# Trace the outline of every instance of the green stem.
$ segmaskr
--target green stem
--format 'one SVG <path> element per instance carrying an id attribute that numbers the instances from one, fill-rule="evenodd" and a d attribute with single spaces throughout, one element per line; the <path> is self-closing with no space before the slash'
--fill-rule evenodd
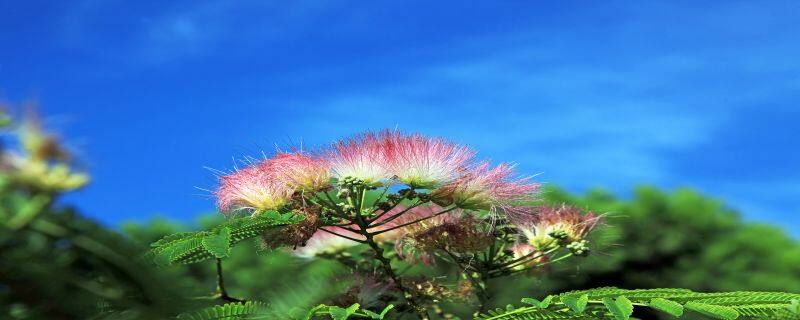
<path id="1" fill-rule="evenodd" d="M 404 286 L 401 278 L 397 274 L 391 266 L 391 262 L 384 254 L 384 250 L 374 240 L 374 234 L 367 231 L 369 223 L 360 213 L 356 215 L 356 223 L 359 227 L 360 234 L 366 238 L 365 242 L 375 253 L 376 257 L 380 262 L 385 274 L 392 280 L 396 288 L 400 291 L 410 307 L 414 310 L 420 319 L 429 319 L 429 316 L 423 307 L 418 304 L 415 298 L 408 288 Z M 362 189 L 360 192 L 364 192 Z"/>
<path id="2" fill-rule="evenodd" d="M 360 243 L 366 243 L 364 240 L 358 239 L 343 235 L 339 233 L 325 229 L 326 228 L 322 227 L 318 229 L 324 232 L 332 234 L 346 239 Z M 352 230 L 355 231 L 357 230 Z"/>
<path id="3" fill-rule="evenodd" d="M 418 219 L 396 226 L 386 229 L 381 230 L 373 233 L 375 235 L 381 234 L 387 232 L 397 229 L 402 228 L 406 226 L 424 221 L 449 212 L 456 209 L 458 207 L 453 207 L 446 209 L 439 212 L 433 215 L 426 217 Z M 368 228 L 372 228 L 375 226 L 371 226 Z"/>
<path id="4" fill-rule="evenodd" d="M 558 250 L 560 248 L 556 247 L 543 253 L 536 255 L 536 250 L 524 256 L 514 260 L 505 263 L 498 266 L 500 268 L 512 268 L 520 264 L 524 264 L 524 263 L 534 259 L 537 259 L 541 257 L 552 253 Z"/>
<path id="5" fill-rule="evenodd" d="M 238 302 L 242 303 L 246 301 L 244 300 L 232 297 L 228 294 L 226 289 L 224 285 L 224 282 L 221 259 L 217 257 L 216 262 L 217 286 L 217 297 L 226 302 Z"/>
<path id="6" fill-rule="evenodd" d="M 488 278 L 484 276 L 483 269 L 475 271 L 480 274 L 478 279 L 475 278 L 471 272 L 469 272 L 469 268 L 462 263 L 460 258 L 453 253 L 446 249 L 442 250 L 448 254 L 451 259 L 464 271 L 464 275 L 476 289 L 475 293 L 479 303 L 479 308 L 476 312 L 476 316 L 480 313 L 485 312 L 489 303 L 490 297 L 486 288 L 486 281 Z"/>
<path id="7" fill-rule="evenodd" d="M 423 203 L 418 200 L 410 206 L 401 211 L 378 223 L 374 223 L 394 209 L 397 205 L 394 206 L 389 209 L 384 211 L 378 215 L 371 219 L 366 220 L 370 224 L 369 228 L 373 228 L 381 226 L 386 224 L 397 218 L 403 214 L 416 207 Z"/>
<path id="8" fill-rule="evenodd" d="M 367 243 L 375 253 L 383 268 L 385 273 L 391 278 L 398 290 L 400 290 L 410 307 L 416 312 L 420 319 L 430 319 L 426 311 L 416 301 L 413 295 L 408 288 L 404 286 L 401 278 L 394 272 L 389 259 L 384 256 L 384 251 L 373 239 L 371 234 L 364 232 L 364 234 L 367 238 Z"/>

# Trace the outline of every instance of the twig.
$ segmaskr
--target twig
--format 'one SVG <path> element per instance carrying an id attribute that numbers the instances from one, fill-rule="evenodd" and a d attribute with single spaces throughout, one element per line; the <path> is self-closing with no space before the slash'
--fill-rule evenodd
<path id="1" fill-rule="evenodd" d="M 410 222 L 406 223 L 386 229 L 382 230 L 372 233 L 373 235 L 377 235 L 407 226 L 413 224 L 429 219 L 433 218 L 440 215 L 447 213 L 457 208 L 458 207 L 451 207 L 451 208 L 441 211 L 433 215 L 426 217 L 414 220 Z"/>
<path id="2" fill-rule="evenodd" d="M 328 230 L 324 228 L 319 228 L 319 230 L 341 237 L 349 240 L 364 244 L 364 243 L 368 243 L 366 241 L 359 239 L 354 238 L 347 236 L 341 234 L 333 231 Z"/>

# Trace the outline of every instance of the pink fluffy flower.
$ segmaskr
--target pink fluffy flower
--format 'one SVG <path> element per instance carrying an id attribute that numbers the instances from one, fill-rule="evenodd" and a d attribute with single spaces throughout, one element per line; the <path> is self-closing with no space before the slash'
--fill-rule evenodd
<path id="1" fill-rule="evenodd" d="M 419 134 L 404 135 L 398 132 L 384 132 L 383 134 L 386 145 L 385 152 L 386 165 L 398 180 L 410 186 L 418 188 L 434 188 L 450 182 L 458 178 L 464 167 L 472 158 L 475 152 L 466 147 L 438 138 L 427 137 Z"/>
<path id="2" fill-rule="evenodd" d="M 292 153 L 280 153 L 265 162 L 269 172 L 274 178 L 292 188 L 305 191 L 314 191 L 322 189 L 329 186 L 331 177 L 330 168 L 327 162 L 324 158 L 306 153 L 300 152 Z"/>
<path id="3" fill-rule="evenodd" d="M 439 202 L 446 204 L 454 204 L 461 208 L 495 211 L 499 209 L 512 215 L 520 202 L 529 201 L 539 188 L 539 184 L 531 183 L 528 178 L 513 178 L 513 166 L 505 163 L 491 168 L 488 162 L 482 162 L 474 167 L 461 178 L 432 192 L 432 196 Z"/>
<path id="4" fill-rule="evenodd" d="M 343 140 L 339 141 L 333 144 L 326 157 L 332 169 L 334 176 L 340 180 L 346 177 L 356 178 L 371 186 L 377 186 L 385 184 L 392 176 L 386 164 L 386 148 L 385 139 L 381 139 L 380 134 L 368 132 Z"/>
<path id="5" fill-rule="evenodd" d="M 218 199 L 218 206 L 223 211 L 252 210 L 256 213 L 265 210 L 274 210 L 288 203 L 291 199 L 294 190 L 283 183 L 273 178 L 274 176 L 266 162 L 260 162 L 236 171 L 231 174 L 219 177 L 220 184 L 215 193 Z"/>
<path id="6" fill-rule="evenodd" d="M 591 212 L 585 213 L 577 207 L 565 205 L 559 206 L 545 206 L 529 207 L 530 212 L 525 215 L 518 215 L 512 218 L 512 222 L 517 228 L 525 239 L 528 244 L 542 251 L 552 248 L 557 245 L 559 241 L 567 242 L 571 242 L 583 240 L 589 233 L 600 221 L 600 217 Z"/>

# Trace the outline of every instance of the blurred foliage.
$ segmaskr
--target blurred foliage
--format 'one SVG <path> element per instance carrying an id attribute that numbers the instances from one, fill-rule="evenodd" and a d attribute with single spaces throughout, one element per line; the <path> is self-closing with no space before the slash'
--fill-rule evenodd
<path id="1" fill-rule="evenodd" d="M 103 318 L 124 319 L 161 318 L 194 306 L 183 296 L 192 290 L 181 290 L 186 283 L 179 275 L 168 270 L 157 271 L 148 263 L 139 258 L 141 249 L 116 232 L 108 230 L 77 214 L 73 210 L 56 205 L 60 193 L 81 187 L 88 182 L 88 175 L 74 169 L 68 153 L 61 147 L 56 137 L 44 132 L 35 117 L 29 117 L 19 125 L 0 110 L 0 116 L 3 132 L 3 147 L 0 151 L 0 319 L 99 319 Z M 167 280 L 175 285 L 162 286 Z"/>
<path id="2" fill-rule="evenodd" d="M 595 190 L 582 197 L 576 197 L 555 189 L 544 194 L 547 201 L 555 203 L 566 202 L 607 213 L 607 227 L 596 234 L 606 247 L 598 254 L 578 265 L 576 272 L 562 272 L 549 280 L 553 290 L 583 287 L 614 286 L 634 288 L 681 287 L 702 291 L 758 290 L 800 292 L 800 244 L 781 229 L 773 226 L 743 221 L 738 214 L 720 202 L 688 189 L 682 189 L 670 194 L 651 187 L 640 187 L 635 192 L 632 200 L 622 201 L 603 191 Z"/>

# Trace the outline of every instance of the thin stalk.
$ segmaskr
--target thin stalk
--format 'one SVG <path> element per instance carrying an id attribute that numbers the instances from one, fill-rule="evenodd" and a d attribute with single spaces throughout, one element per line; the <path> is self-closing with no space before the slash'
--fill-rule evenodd
<path id="1" fill-rule="evenodd" d="M 569 253 L 550 261 L 542 263 L 532 267 L 518 270 L 514 270 L 508 273 L 501 273 L 489 274 L 490 277 L 494 278 L 502 276 L 508 276 L 524 272 L 531 269 L 538 268 L 551 264 L 555 263 L 570 257 L 574 255 L 571 253 Z M 498 270 L 493 270 L 498 272 L 500 271 Z"/>
<path id="2" fill-rule="evenodd" d="M 416 312 L 420 319 L 430 319 L 425 309 L 418 304 L 409 289 L 403 285 L 402 279 L 396 274 L 391 266 L 390 260 L 384 256 L 384 251 L 374 240 L 369 232 L 364 232 L 364 234 L 367 238 L 367 243 L 375 253 L 383 268 L 385 273 L 391 278 L 398 290 L 400 290 L 411 308 Z"/>
<path id="3" fill-rule="evenodd" d="M 329 233 L 346 239 L 364 244 L 367 243 L 365 240 L 358 239 L 343 235 L 339 233 L 325 229 L 326 228 L 319 228 L 319 230 L 321 230 L 327 233 Z M 356 230 L 350 229 L 348 230 L 352 230 L 355 232 L 359 232 Z"/>
<path id="4" fill-rule="evenodd" d="M 393 206 L 389 209 L 384 211 L 375 217 L 371 219 L 367 220 L 371 225 L 368 227 L 372 228 L 387 224 L 401 215 L 418 206 L 423 203 L 418 200 L 410 206 L 386 219 L 376 224 L 371 224 L 378 220 L 391 211 L 397 206 L 397 204 Z"/>
<path id="5" fill-rule="evenodd" d="M 521 257 L 497 266 L 497 267 L 502 268 L 510 268 L 533 259 L 536 259 L 554 252 L 560 248 L 556 247 L 545 252 L 535 255 L 538 252 L 534 251 Z"/>
<path id="6" fill-rule="evenodd" d="M 228 294 L 224 285 L 224 281 L 222 267 L 221 259 L 217 257 L 216 262 L 217 284 L 217 294 L 220 299 L 227 302 L 245 302 L 245 300 L 240 299 L 232 297 Z"/>
<path id="7" fill-rule="evenodd" d="M 426 220 L 430 219 L 435 217 L 449 212 L 457 208 L 458 207 L 452 207 L 447 209 L 446 209 L 439 212 L 433 215 L 426 217 L 414 220 L 410 222 L 406 223 L 386 229 L 382 230 L 372 233 L 372 234 L 376 235 L 391 231 L 397 229 Z"/>
<path id="8" fill-rule="evenodd" d="M 376 199 L 371 206 L 374 207 L 378 206 L 377 205 L 386 194 L 388 192 L 389 188 L 388 185 L 386 188 L 385 186 L 383 190 L 381 193 Z M 374 214 L 374 209 L 373 212 Z"/>
<path id="9" fill-rule="evenodd" d="M 479 313 L 485 312 L 489 302 L 490 297 L 486 289 L 486 283 L 484 279 L 482 270 L 478 272 L 481 274 L 480 279 L 476 279 L 473 275 L 468 272 L 463 273 L 465 276 L 476 289 L 475 293 L 478 299 L 479 303 Z M 458 257 L 454 254 L 448 250 L 444 249 L 442 250 L 448 254 L 453 261 L 463 270 L 467 271 L 469 268 L 463 265 Z"/>
<path id="10" fill-rule="evenodd" d="M 415 298 L 408 288 L 404 286 L 401 278 L 397 274 L 391 266 L 391 262 L 384 254 L 384 250 L 374 240 L 374 234 L 367 231 L 368 223 L 361 214 L 356 215 L 356 222 L 360 228 L 359 227 L 360 234 L 366 238 L 365 242 L 375 253 L 376 258 L 378 259 L 385 273 L 393 282 L 395 286 L 403 295 L 408 304 L 416 313 L 419 318 L 427 320 L 429 316 L 424 308 L 418 304 Z"/>

